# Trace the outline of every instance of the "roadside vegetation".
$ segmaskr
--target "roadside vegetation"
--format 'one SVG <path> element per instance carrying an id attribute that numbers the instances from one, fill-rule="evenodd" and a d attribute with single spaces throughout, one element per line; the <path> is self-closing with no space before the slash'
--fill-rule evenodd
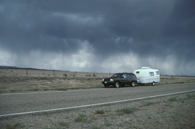
<path id="1" fill-rule="evenodd" d="M 78 89 L 83 89 L 100 88 L 104 88 L 103 84 L 101 84 L 101 80 L 106 77 L 110 77 L 113 73 L 96 73 L 95 71 L 91 73 L 87 72 L 71 72 L 67 71 L 43 70 L 31 70 L 5 69 L 1 69 L 0 72 L 0 93 L 21 92 L 42 91 L 48 91 L 53 90 L 62 91 Z M 178 84 L 195 82 L 195 77 L 183 77 L 165 76 L 161 76 L 161 80 L 160 83 L 156 83 L 157 87 L 158 86 L 166 84 Z M 112 87 L 107 87 L 110 88 Z"/>

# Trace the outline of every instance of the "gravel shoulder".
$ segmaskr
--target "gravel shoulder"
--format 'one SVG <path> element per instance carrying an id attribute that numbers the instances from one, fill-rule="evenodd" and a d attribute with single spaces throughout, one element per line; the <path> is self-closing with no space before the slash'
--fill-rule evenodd
<path id="1" fill-rule="evenodd" d="M 60 112 L 43 114 L 35 115 L 29 115 L 16 117 L 12 117 L 0 120 L 0 127 L 3 129 L 10 128 L 14 129 L 15 128 L 24 128 L 24 129 L 28 128 L 35 129 L 39 128 L 46 129 L 57 129 L 55 128 L 62 129 L 66 128 L 69 129 L 75 128 L 102 129 L 111 128 L 115 129 L 122 128 L 120 129 L 128 128 L 126 129 L 133 128 L 149 128 L 153 129 L 160 128 L 168 128 L 173 129 L 182 128 L 191 129 L 195 128 L 195 93 L 193 92 L 191 93 L 181 94 L 163 97 L 153 99 L 149 99 L 142 101 L 136 101 L 130 102 L 111 105 L 94 107 L 77 109 L 78 110 L 72 110 Z"/>

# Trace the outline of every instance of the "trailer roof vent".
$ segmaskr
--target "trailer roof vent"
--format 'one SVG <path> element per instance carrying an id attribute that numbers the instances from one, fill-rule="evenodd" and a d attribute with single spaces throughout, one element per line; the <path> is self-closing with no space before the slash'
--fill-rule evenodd
<path id="1" fill-rule="evenodd" d="M 142 69 L 150 69 L 150 67 L 142 67 Z"/>

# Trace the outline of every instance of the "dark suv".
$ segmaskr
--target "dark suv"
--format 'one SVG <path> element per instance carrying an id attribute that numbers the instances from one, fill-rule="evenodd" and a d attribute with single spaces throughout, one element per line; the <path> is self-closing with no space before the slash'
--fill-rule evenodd
<path id="1" fill-rule="evenodd" d="M 110 78 L 106 78 L 102 79 L 102 85 L 103 83 L 105 88 L 109 86 L 110 85 L 115 86 L 117 88 L 121 87 L 119 86 L 124 87 L 126 85 L 131 85 L 133 88 L 137 82 L 137 78 L 136 78 L 135 74 L 131 73 L 117 73 L 113 74 Z"/>

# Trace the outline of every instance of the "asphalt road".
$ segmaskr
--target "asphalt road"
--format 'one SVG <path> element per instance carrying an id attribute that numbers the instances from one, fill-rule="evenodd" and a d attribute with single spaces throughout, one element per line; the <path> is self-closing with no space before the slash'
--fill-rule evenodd
<path id="1" fill-rule="evenodd" d="M 171 84 L 155 86 L 141 86 L 131 87 L 117 88 L 119 89 L 113 88 L 107 88 L 91 89 L 79 90 L 57 91 L 33 92 L 23 93 L 14 93 L 0 94 L 0 115 L 4 115 L 9 114 L 25 112 L 36 111 L 54 109 L 61 108 L 77 106 L 94 104 L 101 103 L 116 101 L 124 100 L 143 97 L 158 95 L 179 92 L 186 91 L 195 90 L 195 83 L 187 83 L 183 84 Z"/>

